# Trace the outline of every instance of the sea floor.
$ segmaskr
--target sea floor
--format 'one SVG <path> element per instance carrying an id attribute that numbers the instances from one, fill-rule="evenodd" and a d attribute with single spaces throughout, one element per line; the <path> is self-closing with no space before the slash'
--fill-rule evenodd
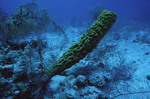
<path id="1" fill-rule="evenodd" d="M 78 63 L 74 65 L 70 68 L 59 74 L 51 78 L 46 87 L 45 94 L 44 93 L 45 99 L 99 99 L 108 97 L 108 99 L 149 99 L 150 97 L 150 37 L 148 29 L 132 31 L 126 25 L 118 29 L 113 27 L 104 37 L 95 49 L 90 53 L 82 60 Z M 30 75 L 36 78 L 36 77 L 41 70 L 46 69 L 53 65 L 63 54 L 64 52 L 68 50 L 71 45 L 79 41 L 82 35 L 86 32 L 86 28 L 81 28 L 69 27 L 65 30 L 65 34 L 52 32 L 50 33 L 44 33 L 37 36 L 33 35 L 25 38 L 20 42 L 24 41 L 28 41 L 32 48 L 31 52 L 25 50 L 29 49 L 26 47 L 22 49 L 16 49 L 17 46 L 12 48 L 11 46 L 3 46 L 6 44 L 1 44 L 0 62 L 1 78 L 1 84 L 3 92 L 2 91 L 0 95 L 11 98 L 13 97 L 10 91 L 11 89 L 14 95 L 18 96 L 24 89 L 30 85 L 30 82 L 34 81 Z M 39 42 L 40 41 L 44 42 L 42 46 L 45 46 L 39 54 Z M 40 54 L 43 56 L 41 58 Z M 24 92 L 23 94 L 28 94 Z M 41 39 L 39 41 L 37 39 Z M 30 54 L 26 53 L 29 52 Z"/>
<path id="2" fill-rule="evenodd" d="M 85 68 L 90 65 L 92 66 L 94 65 L 95 66 L 101 61 L 110 65 L 111 67 L 111 63 L 114 66 L 118 64 L 119 60 L 118 61 L 118 57 L 122 59 L 126 62 L 126 65 L 130 65 L 131 66 L 126 66 L 131 68 L 133 70 L 129 70 L 130 74 L 130 78 L 126 80 L 121 80 L 110 82 L 112 87 L 114 84 L 115 88 L 109 93 L 109 98 L 116 99 L 149 99 L 150 97 L 150 80 L 147 79 L 147 75 L 150 75 L 150 43 L 145 43 L 139 40 L 139 42 L 137 36 L 137 35 L 142 33 L 143 34 L 148 31 L 136 31 L 136 34 L 133 30 L 133 32 L 130 31 L 130 35 L 128 35 L 128 38 L 124 38 L 123 35 L 124 33 L 128 33 L 128 31 L 123 31 L 119 33 L 119 36 L 116 40 L 114 36 L 117 35 L 112 30 L 106 35 L 95 50 L 89 55 L 87 56 L 93 56 L 89 58 L 87 58 L 87 57 L 74 66 L 67 70 L 67 72 L 72 72 L 68 74 L 62 74 L 63 77 L 67 77 L 69 75 L 74 75 L 73 71 L 79 70 L 80 67 Z M 70 45 L 71 45 L 75 42 L 79 41 L 79 40 L 81 36 L 80 32 L 84 31 L 80 28 L 76 28 L 70 27 L 72 28 L 67 29 L 66 33 L 68 37 L 69 40 L 65 46 L 67 46 L 62 50 L 61 51 L 62 53 L 68 49 Z M 107 52 L 102 56 L 104 60 L 101 59 L 96 62 L 93 59 L 97 58 L 94 53 L 96 53 L 101 46 L 116 46 L 118 47 L 115 47 L 115 51 L 113 50 L 110 52 L 111 54 L 107 54 Z M 82 85 L 82 87 L 78 86 L 78 89 L 74 89 L 66 87 L 66 85 L 62 87 L 69 91 L 69 89 L 72 93 L 72 95 L 79 95 L 79 90 L 85 91 L 87 90 L 81 90 L 84 89 Z M 53 93 L 54 97 L 58 97 L 61 92 L 60 89 L 62 90 L 61 86 L 59 86 L 58 91 Z M 57 82 L 58 78 L 54 77 L 54 79 L 49 83 L 49 87 L 53 90 L 53 83 L 51 86 L 51 82 L 53 82 L 53 81 Z M 96 88 L 107 91 L 109 88 L 106 88 L 107 90 L 105 90 L 105 87 L 101 88 L 96 86 Z M 84 76 L 89 80 L 88 76 L 90 75 L 88 74 L 83 75 L 83 73 L 80 73 Z M 89 99 L 88 98 L 81 95 L 80 96 L 85 99 Z M 91 95 L 91 99 L 97 96 Z M 86 87 L 91 86 L 91 84 L 87 84 Z M 118 56 L 114 55 L 117 51 Z M 94 72 L 100 71 L 96 69 Z M 76 76 L 72 78 L 77 78 L 77 74 Z M 68 97 L 67 95 L 67 90 L 66 92 L 66 97 Z M 129 71 L 127 70 L 123 70 L 127 72 Z M 114 51 L 114 54 L 111 53 Z M 50 38 L 49 41 L 51 42 Z M 101 73 L 98 74 L 101 75 Z M 49 37 L 51 36 L 46 36 Z M 61 53 L 60 56 L 62 55 Z M 77 99 L 79 98 L 74 98 Z"/>

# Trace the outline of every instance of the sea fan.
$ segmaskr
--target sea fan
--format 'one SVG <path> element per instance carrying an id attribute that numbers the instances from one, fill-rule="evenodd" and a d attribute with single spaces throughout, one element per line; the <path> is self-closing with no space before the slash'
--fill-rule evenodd
<path id="1" fill-rule="evenodd" d="M 56 25 L 55 21 L 49 16 L 46 10 L 47 9 L 39 9 L 37 4 L 33 2 L 29 3 L 26 3 L 18 7 L 14 14 L 6 18 L 6 19 L 0 16 L 0 20 L 1 19 L 4 21 L 2 25 L 0 26 L 1 30 L 0 32 L 1 34 L 0 36 L 1 40 L 5 41 L 9 41 L 9 42 L 14 40 L 14 39 L 26 36 L 32 33 L 33 32 L 39 33 L 41 31 L 45 30 L 45 29 L 51 22 L 56 30 L 56 31 L 60 31 L 64 33 L 62 28 L 60 26 Z M 0 11 L 1 13 L 1 9 Z"/>

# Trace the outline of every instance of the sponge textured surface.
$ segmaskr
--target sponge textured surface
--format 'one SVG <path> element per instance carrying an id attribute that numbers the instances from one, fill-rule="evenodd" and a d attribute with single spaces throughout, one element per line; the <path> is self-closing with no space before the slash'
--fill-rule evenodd
<path id="1" fill-rule="evenodd" d="M 91 28 L 87 30 L 86 33 L 84 33 L 79 42 L 77 42 L 70 47 L 59 59 L 56 63 L 47 70 L 46 69 L 46 73 L 50 78 L 55 75 L 60 73 L 66 69 L 71 67 L 73 65 L 77 63 L 82 59 L 89 53 L 92 52 L 92 51 L 97 45 L 99 43 L 106 33 L 111 27 L 116 20 L 117 16 L 114 12 L 106 10 L 104 10 L 99 17 L 95 23 L 90 27 Z"/>

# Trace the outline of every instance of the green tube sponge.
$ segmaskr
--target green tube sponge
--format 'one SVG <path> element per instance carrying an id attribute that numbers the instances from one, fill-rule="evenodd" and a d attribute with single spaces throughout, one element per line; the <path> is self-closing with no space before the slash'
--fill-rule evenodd
<path id="1" fill-rule="evenodd" d="M 104 10 L 101 14 L 96 22 L 84 33 L 79 42 L 77 42 L 70 47 L 59 59 L 55 64 L 50 67 L 45 71 L 38 75 L 37 76 L 36 78 L 31 78 L 34 79 L 34 82 L 32 82 L 32 90 L 31 94 L 27 96 L 34 98 L 40 97 L 44 90 L 45 85 L 46 85 L 49 80 L 50 79 L 55 75 L 59 74 L 64 71 L 64 70 L 69 68 L 73 65 L 77 63 L 82 59 L 95 48 L 100 41 L 104 36 L 106 33 L 111 27 L 116 20 L 116 14 L 110 11 Z M 31 89 L 31 88 L 28 88 L 29 93 Z M 35 94 L 32 94 L 33 93 Z"/>
<path id="2" fill-rule="evenodd" d="M 47 70 L 46 69 L 46 73 L 50 79 L 52 77 L 55 75 L 60 73 L 66 69 L 70 68 L 73 65 L 77 63 L 82 59 L 95 48 L 100 41 L 104 36 L 106 33 L 111 27 L 116 20 L 117 17 L 116 14 L 111 11 L 105 10 L 101 12 L 101 14 L 97 20 L 90 28 L 90 29 L 87 30 L 86 33 L 84 33 L 79 42 L 77 42 L 70 47 L 59 59 L 56 63 Z"/>

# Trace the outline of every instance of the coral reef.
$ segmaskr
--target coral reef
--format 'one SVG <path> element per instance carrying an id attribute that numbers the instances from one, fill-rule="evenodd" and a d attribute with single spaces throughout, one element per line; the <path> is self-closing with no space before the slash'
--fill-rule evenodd
<path id="1" fill-rule="evenodd" d="M 81 60 L 82 59 L 96 47 L 99 42 L 103 37 L 108 30 L 109 30 L 116 19 L 116 14 L 110 11 L 104 10 L 99 18 L 87 32 L 82 36 L 80 41 L 71 46 L 69 50 L 65 52 L 59 60 L 52 66 L 47 70 L 46 71 L 42 69 L 42 57 L 43 59 L 41 52 L 43 44 L 40 44 L 43 42 L 39 41 L 21 42 L 20 44 L 6 43 L 1 43 L 0 48 L 1 59 L 0 68 L 1 73 L 0 74 L 1 80 L 0 84 L 1 88 L 0 98 L 2 97 L 18 99 L 17 98 L 27 99 L 28 98 L 43 98 L 43 94 L 44 90 L 43 89 L 50 79 L 51 78 L 55 75 L 60 73 L 66 69 L 70 67 Z M 69 81 L 71 80 L 71 82 L 69 82 L 70 86 L 74 86 L 74 88 L 86 86 L 88 84 L 87 77 L 81 74 L 77 78 L 73 75 L 67 75 L 69 76 L 63 78 L 57 83 L 53 83 L 56 87 L 57 88 L 52 90 L 55 90 L 60 87 L 59 84 L 64 85 Z M 65 96 L 63 97 L 73 98 L 75 94 L 79 94 L 73 89 L 69 92 L 62 92 L 60 96 L 58 97 Z M 95 92 L 92 96 L 97 97 L 97 93 L 101 94 L 101 91 L 96 88 L 91 86 L 91 92 L 86 92 L 88 93 Z M 23 6 L 24 8 L 23 4 L 21 8 L 18 12 L 22 15 L 25 15 L 21 13 L 25 11 L 21 10 Z M 88 87 L 84 89 L 82 90 L 87 90 L 88 88 Z M 81 95 L 85 95 L 86 93 L 82 93 Z M 36 59 L 38 56 L 38 62 Z M 11 23 L 14 24 L 14 21 Z M 89 97 L 88 94 L 87 97 Z M 31 50 L 29 49 L 32 48 Z"/>
<path id="2" fill-rule="evenodd" d="M 30 3 L 31 2 L 23 4 L 22 5 L 18 7 L 16 11 L 15 11 L 13 15 L 7 17 L 7 18 L 3 16 L 0 16 L 0 20 L 4 20 L 0 23 L 0 34 L 1 32 L 0 40 L 10 42 L 10 41 L 12 42 L 18 38 L 21 38 L 30 34 L 34 32 L 36 32 L 36 34 L 40 34 L 38 33 L 40 32 L 46 29 L 46 28 L 49 24 L 53 24 L 56 32 L 57 31 L 62 32 L 64 34 L 65 34 L 62 28 L 58 25 L 55 22 L 48 14 L 46 10 L 47 9 L 39 9 L 37 3 L 34 2 Z"/>
<path id="3" fill-rule="evenodd" d="M 60 75 L 53 76 L 49 82 L 46 87 L 46 91 L 45 95 L 49 98 L 56 98 L 56 99 L 63 96 L 62 95 L 66 97 L 66 98 L 70 98 L 77 99 L 75 98 L 86 99 L 90 99 L 88 98 L 95 99 L 107 99 L 107 95 L 102 91 L 102 88 L 106 86 L 109 82 L 109 81 L 105 79 L 109 79 L 109 77 L 105 75 L 109 75 L 105 73 L 107 72 L 105 71 L 100 67 L 95 65 L 87 66 L 86 67 L 80 66 L 81 64 L 76 65 L 78 66 L 74 66 L 74 68 L 71 67 L 65 74 L 63 73 Z M 79 73 L 76 75 L 73 74 L 77 72 L 78 70 L 79 72 L 78 68 L 80 69 L 80 73 Z M 86 73 L 84 69 L 81 68 L 88 68 L 88 72 L 86 69 L 87 72 Z M 100 83 L 104 81 L 106 83 Z M 95 72 L 97 72 L 96 75 L 95 77 Z M 80 75 L 84 73 L 84 75 Z M 68 74 L 69 72 L 69 75 L 65 75 Z M 93 85 L 92 83 L 93 81 Z M 50 94 L 52 95 L 49 95 Z"/>
<path id="4" fill-rule="evenodd" d="M 36 46 L 32 43 L 39 42 L 37 41 L 34 41 L 30 42 L 23 42 L 19 45 L 13 45 L 9 46 L 8 44 L 4 42 L 0 42 L 0 88 L 0 97 L 1 99 L 5 98 L 16 99 L 28 99 L 30 96 L 27 95 L 32 94 L 31 92 L 32 88 L 29 87 L 34 85 L 31 84 L 33 83 L 35 78 L 33 80 L 34 75 L 39 73 L 40 74 L 41 74 L 42 68 L 39 68 L 41 65 L 40 57 L 38 51 L 40 46 L 44 45 L 44 43 L 38 44 Z M 34 55 L 37 54 L 36 56 L 38 59 L 37 61 L 33 55 L 34 52 Z M 31 46 L 30 49 L 31 47 L 30 51 L 29 49 L 29 45 Z M 31 49 L 37 51 L 32 51 L 31 53 Z M 32 57 L 32 62 L 31 63 L 31 59 Z M 34 63 L 33 65 L 33 61 L 34 59 Z M 31 67 L 35 66 L 34 67 L 34 68 Z M 31 55 L 32 52 L 32 56 Z"/>

